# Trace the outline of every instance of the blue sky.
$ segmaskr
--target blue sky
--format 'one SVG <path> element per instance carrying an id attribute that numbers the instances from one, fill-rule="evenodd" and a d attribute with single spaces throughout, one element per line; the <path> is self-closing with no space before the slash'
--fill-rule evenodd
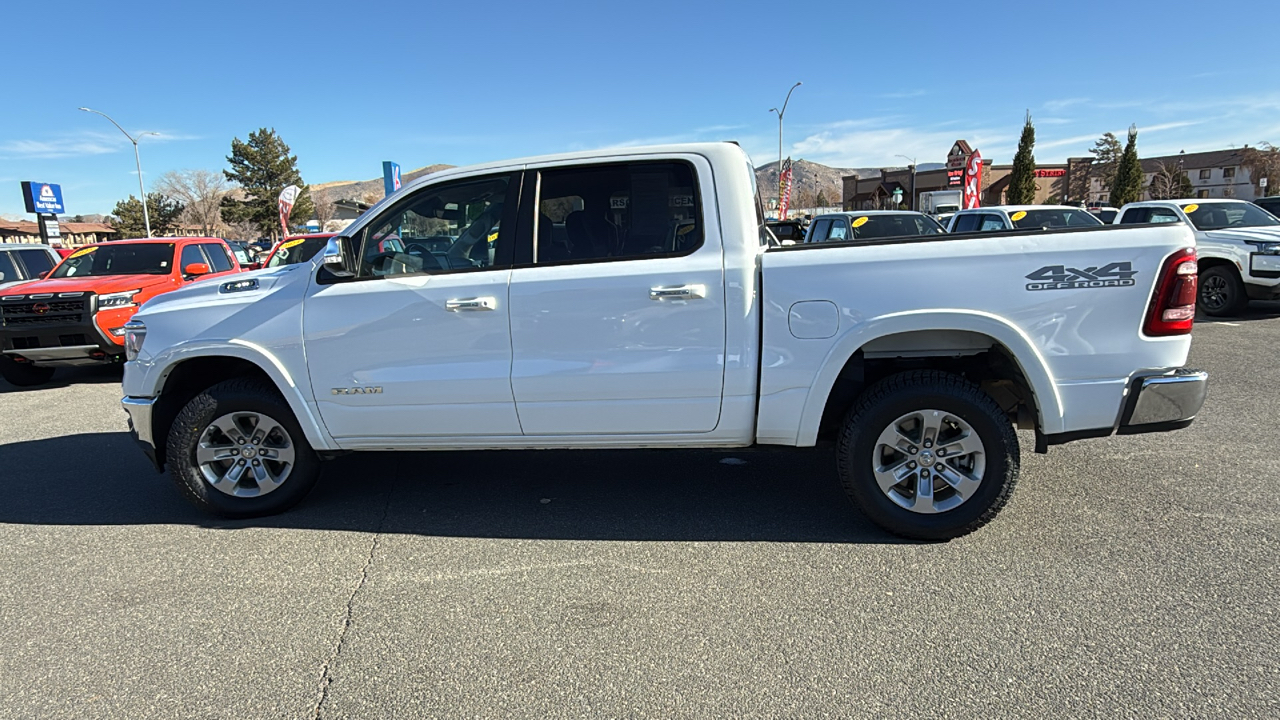
<path id="1" fill-rule="evenodd" d="M 939 163 L 954 140 L 963 137 L 997 163 L 1010 161 L 1027 108 L 1037 124 L 1036 158 L 1046 163 L 1084 154 L 1098 135 L 1138 124 L 1141 155 L 1280 141 L 1280 83 L 1273 68 L 1278 25 L 1274 2 L 930 2 L 645 2 L 331 3 L 323 2 L 19 2 L 4 10 L 9 87 L 0 121 L 0 214 L 24 218 L 19 180 L 61 183 L 70 214 L 106 212 L 138 187 L 130 144 L 106 119 L 76 110 L 82 104 L 108 113 L 129 130 L 161 133 L 140 140 L 145 180 L 185 168 L 224 169 L 231 139 L 273 126 L 293 148 L 307 183 L 377 177 L 384 159 L 410 169 L 433 163 L 462 164 L 575 149 L 675 141 L 736 139 L 759 165 L 777 157 L 777 121 L 771 112 L 800 80 L 786 113 L 786 152 L 835 167 L 903 164 L 897 153 Z"/>

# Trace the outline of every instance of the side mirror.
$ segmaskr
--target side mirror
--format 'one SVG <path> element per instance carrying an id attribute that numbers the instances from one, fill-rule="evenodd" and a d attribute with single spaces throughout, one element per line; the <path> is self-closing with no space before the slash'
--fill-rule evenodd
<path id="1" fill-rule="evenodd" d="M 322 264 L 330 273 L 337 277 L 354 277 L 356 273 L 356 265 L 351 237 L 336 236 L 329 239 L 322 254 Z"/>
<path id="2" fill-rule="evenodd" d="M 190 278 L 201 276 L 210 273 L 210 269 L 208 265 L 204 263 L 190 263 L 184 269 L 183 274 Z"/>

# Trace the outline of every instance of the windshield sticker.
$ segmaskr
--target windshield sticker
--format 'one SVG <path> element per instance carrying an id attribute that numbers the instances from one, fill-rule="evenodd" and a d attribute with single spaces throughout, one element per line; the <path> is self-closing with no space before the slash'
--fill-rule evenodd
<path id="1" fill-rule="evenodd" d="M 97 247 L 89 247 L 75 252 L 70 255 L 68 259 L 83 256 L 91 253 L 96 251 Z"/>
<path id="2" fill-rule="evenodd" d="M 1024 277 L 1032 282 L 1025 285 L 1027 291 L 1129 287 L 1135 285 L 1134 276 L 1138 273 L 1132 269 L 1131 261 L 1109 263 L 1101 267 L 1091 266 L 1083 269 L 1058 265 L 1045 266 Z"/>
<path id="3" fill-rule="evenodd" d="M 281 246 L 281 250 L 293 247 L 303 243 L 305 241 L 302 239 L 297 239 L 285 243 Z"/>
<path id="4" fill-rule="evenodd" d="M 863 216 L 856 219 L 852 222 L 852 227 L 858 228 L 865 224 L 869 221 L 869 216 Z"/>
<path id="5" fill-rule="evenodd" d="M 1188 214 L 1192 214 L 1198 210 L 1200 206 L 1197 204 L 1190 204 L 1183 208 L 1184 212 Z"/>
<path id="6" fill-rule="evenodd" d="M 1024 211 L 1017 211 L 1010 216 L 1010 219 L 1015 222 L 1019 221 L 1025 218 L 1028 212 Z"/>

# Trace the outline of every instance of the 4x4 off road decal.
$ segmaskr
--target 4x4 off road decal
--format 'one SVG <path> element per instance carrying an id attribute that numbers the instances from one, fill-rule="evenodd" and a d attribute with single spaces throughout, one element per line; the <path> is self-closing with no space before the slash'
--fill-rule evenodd
<path id="1" fill-rule="evenodd" d="M 1135 285 L 1134 276 L 1138 273 L 1132 269 L 1130 261 L 1111 263 L 1101 267 L 1074 268 L 1061 265 L 1046 266 L 1024 277 L 1032 282 L 1027 284 L 1026 289 L 1030 291 L 1072 289 L 1129 287 Z"/>

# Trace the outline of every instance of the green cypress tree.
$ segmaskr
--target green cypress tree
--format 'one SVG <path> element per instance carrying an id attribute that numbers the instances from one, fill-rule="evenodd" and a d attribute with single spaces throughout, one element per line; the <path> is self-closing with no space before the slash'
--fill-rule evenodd
<path id="1" fill-rule="evenodd" d="M 1033 154 L 1035 139 L 1035 130 L 1028 110 L 1017 150 L 1013 162 L 1009 184 L 1006 194 L 1006 203 L 1014 205 L 1021 204 L 1031 204 L 1035 202 L 1035 162 Z"/>
<path id="2" fill-rule="evenodd" d="M 1116 172 L 1116 179 L 1110 194 L 1110 206 L 1119 208 L 1128 203 L 1140 201 L 1143 195 L 1145 183 L 1145 179 L 1136 149 L 1137 130 L 1135 126 L 1131 126 L 1128 133 L 1128 139 Z"/>
<path id="3" fill-rule="evenodd" d="M 232 224 L 246 221 L 256 224 L 260 231 L 274 236 L 279 229 L 278 196 L 287 185 L 297 185 L 302 191 L 296 201 L 290 218 L 310 218 L 315 211 L 310 194 L 297 169 L 297 155 L 290 155 L 290 148 L 273 129 L 262 128 L 249 134 L 248 143 L 233 138 L 231 155 L 226 158 L 232 168 L 223 172 L 227 179 L 239 185 L 244 191 L 245 199 L 238 200 L 228 196 L 222 200 L 221 214 L 225 223 Z"/>

